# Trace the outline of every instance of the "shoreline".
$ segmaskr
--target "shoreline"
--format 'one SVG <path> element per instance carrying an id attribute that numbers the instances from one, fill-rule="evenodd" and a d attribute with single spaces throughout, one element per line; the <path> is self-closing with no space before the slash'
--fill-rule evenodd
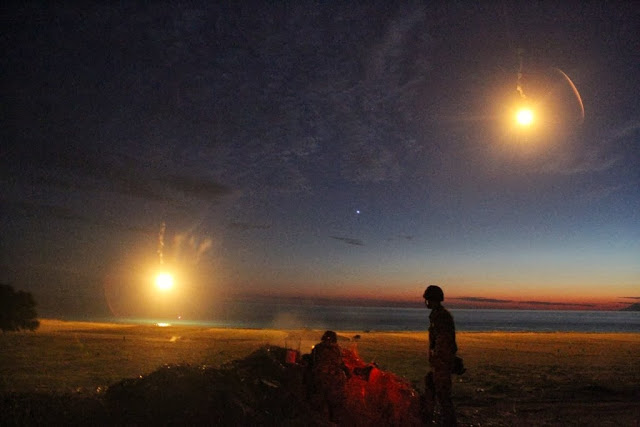
<path id="1" fill-rule="evenodd" d="M 249 313 L 241 320 L 237 313 L 226 321 L 155 318 L 107 318 L 85 319 L 42 318 L 46 322 L 69 322 L 99 324 L 189 327 L 248 330 L 341 330 L 362 333 L 377 332 L 426 332 L 428 328 L 428 312 L 422 309 L 415 309 L 399 312 L 393 308 L 376 308 L 374 312 L 369 312 L 369 307 L 354 315 L 338 308 L 328 311 L 324 309 L 314 312 L 262 312 L 256 317 L 256 313 Z M 578 333 L 640 333 L 640 314 L 621 311 L 546 311 L 524 310 L 453 310 L 457 331 L 461 333 L 483 332 Z"/>

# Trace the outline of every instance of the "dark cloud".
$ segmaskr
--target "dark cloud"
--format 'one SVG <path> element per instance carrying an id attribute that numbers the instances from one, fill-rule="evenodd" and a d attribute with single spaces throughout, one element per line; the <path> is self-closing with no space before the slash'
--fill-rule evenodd
<path id="1" fill-rule="evenodd" d="M 10 158 L 14 156 L 20 161 L 10 165 L 0 176 L 5 181 L 23 182 L 28 185 L 53 186 L 65 190 L 75 190 L 93 192 L 102 191 L 154 201 L 163 201 L 180 202 L 180 196 L 199 200 L 214 201 L 233 192 L 230 188 L 212 179 L 195 174 L 178 173 L 172 172 L 173 167 L 147 158 L 126 154 L 110 149 L 104 150 L 91 146 L 82 146 L 51 144 L 37 151 L 9 153 Z M 21 168 L 24 161 L 30 165 L 28 169 Z"/>
<path id="2" fill-rule="evenodd" d="M 41 220 L 51 220 L 74 221 L 80 223 L 121 231 L 139 233 L 153 235 L 157 231 L 152 229 L 128 224 L 123 224 L 109 219 L 90 217 L 85 215 L 79 214 L 73 209 L 62 206 L 54 205 L 43 203 L 36 203 L 28 201 L 22 201 L 14 202 L 2 201 L 1 205 L 4 213 L 22 217 L 32 217 Z"/>
<path id="3" fill-rule="evenodd" d="M 362 240 L 354 238 L 343 237 L 337 236 L 328 236 L 331 238 L 336 240 L 341 241 L 350 245 L 359 246 L 364 246 L 364 244 Z"/>
<path id="4" fill-rule="evenodd" d="M 585 304 L 567 303 L 561 302 L 539 301 L 530 300 L 530 301 L 511 300 L 480 297 L 460 297 L 456 298 L 451 298 L 457 301 L 461 301 L 483 303 L 494 303 L 498 304 L 507 303 L 512 303 L 525 304 L 537 306 L 575 306 L 594 307 L 594 304 Z"/>
<path id="5" fill-rule="evenodd" d="M 594 307 L 597 305 L 593 304 L 589 304 L 569 303 L 558 302 L 538 301 L 519 301 L 519 303 L 540 306 L 575 306 L 590 307 Z"/>
<path id="6" fill-rule="evenodd" d="M 478 297 L 457 297 L 459 298 L 454 298 L 457 300 L 471 302 L 493 303 L 508 303 L 513 302 L 512 300 L 494 299 L 490 298 Z"/>
<path id="7" fill-rule="evenodd" d="M 397 241 L 397 240 L 406 241 L 410 241 L 414 239 L 414 236 L 410 235 L 397 235 L 399 236 L 392 237 L 387 239 L 388 242 Z"/>
<path id="8" fill-rule="evenodd" d="M 619 298 L 627 299 L 640 300 L 640 296 L 634 297 L 628 296 L 626 297 L 621 297 Z"/>

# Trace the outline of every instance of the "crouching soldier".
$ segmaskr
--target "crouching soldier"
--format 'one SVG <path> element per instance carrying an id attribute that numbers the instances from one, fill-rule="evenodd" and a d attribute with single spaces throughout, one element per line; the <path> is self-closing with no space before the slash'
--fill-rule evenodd
<path id="1" fill-rule="evenodd" d="M 321 342 L 315 345 L 311 353 L 310 368 L 310 396 L 314 404 L 328 414 L 331 421 L 339 423 L 344 414 L 345 390 L 346 383 L 349 372 L 343 361 L 340 347 L 337 343 L 337 336 L 335 332 L 331 331 L 326 331 L 321 338 Z"/>
<path id="2" fill-rule="evenodd" d="M 436 401 L 440 403 L 443 426 L 456 426 L 456 419 L 451 396 L 452 383 L 451 376 L 454 370 L 457 348 L 455 334 L 455 324 L 452 316 L 441 304 L 444 299 L 444 294 L 440 287 L 431 285 L 427 287 L 423 295 L 426 305 L 431 311 L 429 318 L 430 322 L 429 331 L 429 362 L 431 369 L 425 379 L 426 384 L 425 407 L 425 422 L 431 423 Z"/>

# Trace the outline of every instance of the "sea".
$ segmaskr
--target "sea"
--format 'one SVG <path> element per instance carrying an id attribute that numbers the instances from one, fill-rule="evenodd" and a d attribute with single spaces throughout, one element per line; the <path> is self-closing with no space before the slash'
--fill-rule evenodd
<path id="1" fill-rule="evenodd" d="M 427 331 L 429 309 L 422 308 L 372 307 L 251 303 L 239 303 L 222 309 L 215 315 L 206 320 L 192 320 L 180 318 L 162 319 L 162 323 L 193 325 L 224 328 L 291 329 L 315 329 L 370 332 L 375 331 Z M 496 331 L 509 332 L 587 332 L 608 333 L 615 332 L 640 333 L 640 312 L 624 311 L 513 310 L 503 309 L 450 309 L 455 321 L 457 331 L 480 332 Z M 119 319 L 123 321 L 161 323 L 156 319 Z"/>

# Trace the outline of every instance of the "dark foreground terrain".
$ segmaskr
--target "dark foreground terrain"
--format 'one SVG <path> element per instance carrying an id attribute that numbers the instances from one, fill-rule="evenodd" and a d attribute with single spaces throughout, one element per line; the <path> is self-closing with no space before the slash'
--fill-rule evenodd
<path id="1" fill-rule="evenodd" d="M 218 329 L 194 326 L 159 327 L 150 325 L 105 324 L 44 320 L 36 333 L 0 334 L 0 426 L 29 425 L 184 425 L 195 424 L 330 425 L 327 411 L 307 394 L 303 364 L 286 365 L 285 348 L 300 349 L 304 355 L 319 341 L 323 331 L 308 330 L 288 331 L 278 330 Z M 453 396 L 460 426 L 640 426 L 640 334 L 459 332 L 458 343 L 468 371 L 462 376 L 454 377 Z M 352 397 L 344 425 L 388 425 L 395 417 L 404 416 L 400 425 L 411 425 L 416 419 L 426 366 L 427 335 L 422 332 L 350 332 L 338 332 L 339 346 L 362 358 L 351 361 L 351 366 L 377 366 L 380 370 L 354 374 L 348 384 L 348 395 Z"/>
<path id="2" fill-rule="evenodd" d="M 356 426 L 385 425 L 421 426 L 419 393 L 398 377 L 361 361 L 355 353 L 345 349 L 345 361 L 354 374 L 349 376 L 343 398 L 345 409 L 338 418 L 331 415 L 323 401 L 310 387 L 310 371 L 305 363 L 286 363 L 286 348 L 265 346 L 247 357 L 217 369 L 205 366 L 183 365 L 166 365 L 146 376 L 123 380 L 94 395 L 70 394 L 12 393 L 4 395 L 0 404 L 0 426 L 41 425 L 229 425 L 265 425 L 322 426 L 335 424 Z"/>

